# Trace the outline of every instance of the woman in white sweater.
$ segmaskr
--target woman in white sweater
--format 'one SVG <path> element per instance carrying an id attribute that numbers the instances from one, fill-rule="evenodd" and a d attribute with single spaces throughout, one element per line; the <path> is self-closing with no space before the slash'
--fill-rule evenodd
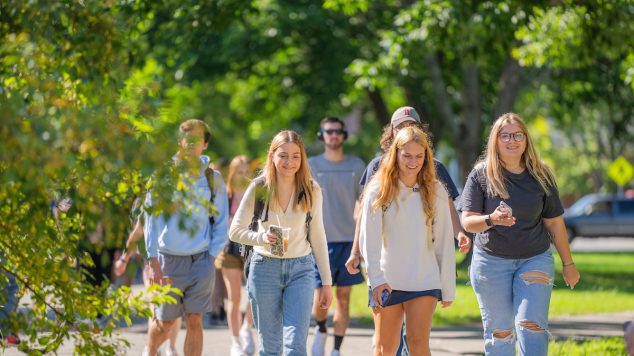
<path id="1" fill-rule="evenodd" d="M 235 242 L 255 246 L 248 274 L 247 289 L 252 308 L 254 322 L 259 335 L 261 355 L 306 355 L 306 345 L 313 301 L 314 279 L 314 266 L 316 262 L 323 284 L 318 295 L 320 308 L 328 309 L 332 299 L 332 284 L 322 212 L 322 194 L 318 185 L 312 181 L 302 138 L 296 132 L 288 130 L 278 133 L 272 140 L 262 174 L 249 185 L 234 217 L 229 231 L 230 239 Z M 279 247 L 276 235 L 269 233 L 271 224 L 291 229 L 287 243 L 282 244 L 283 250 Z M 266 202 L 259 216 L 254 217 L 256 196 Z M 257 220 L 257 228 L 250 229 L 253 218 Z"/>
<path id="2" fill-rule="evenodd" d="M 452 303 L 455 293 L 455 259 L 452 227 L 446 189 L 436 179 L 432 150 L 426 133 L 417 127 L 407 127 L 399 132 L 381 164 L 376 176 L 371 182 L 365 194 L 361 220 L 360 242 L 366 265 L 371 293 L 369 305 L 373 307 L 376 341 L 375 355 L 394 355 L 399 345 L 400 328 L 405 315 L 408 347 L 411 354 L 420 355 L 430 355 L 429 342 L 433 313 L 439 300 L 445 308 Z"/>

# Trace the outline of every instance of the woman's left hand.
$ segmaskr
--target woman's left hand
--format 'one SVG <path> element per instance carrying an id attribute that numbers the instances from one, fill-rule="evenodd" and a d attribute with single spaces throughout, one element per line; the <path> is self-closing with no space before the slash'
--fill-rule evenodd
<path id="1" fill-rule="evenodd" d="M 320 309 L 329 309 L 330 306 L 332 301 L 332 286 L 330 285 L 323 285 L 319 290 L 318 298 L 319 304 Z"/>
<path id="2" fill-rule="evenodd" d="M 463 254 L 465 254 L 469 252 L 471 243 L 471 239 L 462 231 L 461 230 L 458 234 L 458 242 L 459 252 Z"/>
<path id="3" fill-rule="evenodd" d="M 441 304 L 442 308 L 446 308 L 452 305 L 453 301 L 441 301 Z"/>
<path id="4" fill-rule="evenodd" d="M 580 274 L 577 270 L 575 264 L 571 264 L 566 266 L 562 267 L 562 272 L 563 278 L 567 286 L 568 286 L 572 289 L 573 289 L 580 279 Z"/>

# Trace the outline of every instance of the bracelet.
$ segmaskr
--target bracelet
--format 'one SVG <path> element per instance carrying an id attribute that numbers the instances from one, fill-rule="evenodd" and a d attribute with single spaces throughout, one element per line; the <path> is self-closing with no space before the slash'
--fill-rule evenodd
<path id="1" fill-rule="evenodd" d="M 562 264 L 562 267 L 566 267 L 569 266 L 574 265 L 574 262 L 571 262 L 567 264 Z"/>
<path id="2" fill-rule="evenodd" d="M 360 252 L 353 252 L 355 251 L 351 252 L 351 256 L 360 256 Z"/>
<path id="3" fill-rule="evenodd" d="M 127 261 L 124 257 L 120 257 L 119 260 L 119 261 L 123 263 L 127 263 Z"/>

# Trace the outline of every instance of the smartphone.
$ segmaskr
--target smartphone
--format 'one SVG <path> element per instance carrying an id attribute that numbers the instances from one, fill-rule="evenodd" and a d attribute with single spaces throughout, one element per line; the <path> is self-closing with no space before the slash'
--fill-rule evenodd
<path id="1" fill-rule="evenodd" d="M 503 201 L 501 201 L 500 204 L 500 206 L 508 211 L 509 215 L 509 217 L 512 217 L 513 215 L 512 209 L 508 204 Z"/>
<path id="2" fill-rule="evenodd" d="M 384 289 L 382 293 L 381 301 L 381 305 L 384 307 L 389 299 L 390 293 L 387 289 Z"/>
<path id="3" fill-rule="evenodd" d="M 269 225 L 269 233 L 276 236 L 278 238 L 277 239 L 274 244 L 271 245 L 271 252 L 273 255 L 280 256 L 280 257 L 284 255 L 284 249 L 283 232 L 281 227 L 273 225 Z"/>

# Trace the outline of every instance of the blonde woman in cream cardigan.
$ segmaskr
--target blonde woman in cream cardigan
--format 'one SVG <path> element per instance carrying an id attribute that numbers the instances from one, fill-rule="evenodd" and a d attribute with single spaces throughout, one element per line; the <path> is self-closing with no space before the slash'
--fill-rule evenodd
<path id="1" fill-rule="evenodd" d="M 279 133 L 273 138 L 262 173 L 248 187 L 232 222 L 229 234 L 232 241 L 255 246 L 249 269 L 247 289 L 252 308 L 254 322 L 259 335 L 260 345 L 260 355 L 307 355 L 306 346 L 313 302 L 315 263 L 324 285 L 316 292 L 320 309 L 328 309 L 332 299 L 332 282 L 322 212 L 322 190 L 311 178 L 302 137 L 294 131 L 287 130 Z M 270 233 L 271 224 L 290 228 L 287 247 L 282 255 L 274 253 L 277 237 Z M 256 195 L 266 201 L 259 217 L 254 217 Z M 257 232 L 249 228 L 254 218 L 257 218 Z"/>
<path id="2" fill-rule="evenodd" d="M 436 180 L 432 150 L 426 133 L 417 127 L 408 127 L 399 131 L 375 177 L 367 188 L 364 199 L 361 221 L 360 243 L 368 274 L 368 281 L 371 291 L 369 306 L 373 307 L 376 341 L 375 355 L 395 355 L 399 345 L 401 325 L 405 316 L 407 340 L 410 353 L 417 355 L 430 355 L 429 340 L 433 314 L 439 301 L 444 308 L 450 306 L 455 296 L 455 259 L 452 226 L 449 208 L 447 204 L 448 195 L 443 185 Z"/>

